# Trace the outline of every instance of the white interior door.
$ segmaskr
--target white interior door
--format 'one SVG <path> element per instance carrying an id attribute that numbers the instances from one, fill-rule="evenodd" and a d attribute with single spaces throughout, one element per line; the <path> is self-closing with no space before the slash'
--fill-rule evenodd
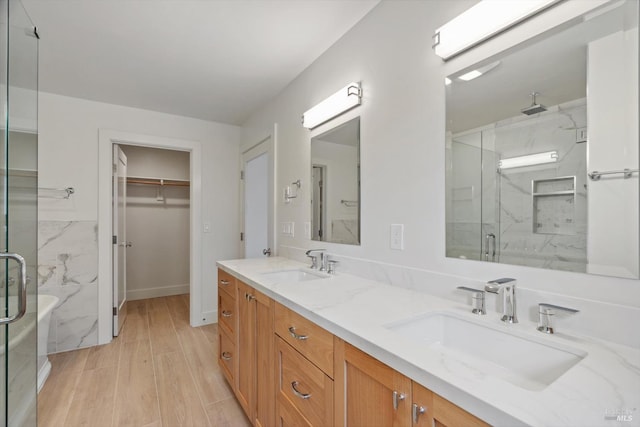
<path id="1" fill-rule="evenodd" d="M 244 254 L 245 258 L 252 258 L 270 256 L 272 249 L 272 238 L 270 237 L 271 209 L 272 194 L 271 189 L 270 152 L 269 151 L 270 139 L 243 153 L 243 232 Z"/>
<path id="2" fill-rule="evenodd" d="M 113 336 L 118 336 L 126 318 L 126 251 L 128 244 L 126 238 L 126 194 L 127 160 L 126 156 L 118 145 L 114 143 L 113 148 L 113 249 Z"/>

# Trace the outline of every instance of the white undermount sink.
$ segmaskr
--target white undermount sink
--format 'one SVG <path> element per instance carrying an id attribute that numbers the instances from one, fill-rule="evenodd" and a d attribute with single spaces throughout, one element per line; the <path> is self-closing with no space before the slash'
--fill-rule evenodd
<path id="1" fill-rule="evenodd" d="M 324 279 L 330 277 L 321 273 L 316 273 L 309 270 L 303 269 L 290 269 L 286 270 L 281 270 L 269 272 L 261 273 L 261 275 L 268 279 L 273 280 L 276 282 L 296 282 L 313 280 Z"/>
<path id="2" fill-rule="evenodd" d="M 424 345 L 444 355 L 446 359 L 451 358 L 479 371 L 502 379 L 522 388 L 534 391 L 543 390 L 585 357 L 586 352 L 560 345 L 556 346 L 528 337 L 520 336 L 489 325 L 484 325 L 447 313 L 433 313 L 414 319 L 401 321 L 386 325 L 387 329 L 394 331 L 420 345 Z"/>

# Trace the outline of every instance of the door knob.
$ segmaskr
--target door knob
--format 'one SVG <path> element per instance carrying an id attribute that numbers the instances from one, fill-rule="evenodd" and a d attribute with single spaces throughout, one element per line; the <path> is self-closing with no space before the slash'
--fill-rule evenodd
<path id="1" fill-rule="evenodd" d="M 269 248 L 265 249 L 263 249 L 263 255 L 270 256 L 271 256 L 271 249 Z"/>

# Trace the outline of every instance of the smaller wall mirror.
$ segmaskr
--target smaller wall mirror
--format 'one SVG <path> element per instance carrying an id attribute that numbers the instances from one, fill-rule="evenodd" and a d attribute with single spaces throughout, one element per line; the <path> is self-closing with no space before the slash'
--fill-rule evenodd
<path id="1" fill-rule="evenodd" d="M 312 207 L 311 236 L 312 240 L 355 245 L 360 245 L 360 154 L 359 150 L 360 136 L 360 117 L 355 118 L 311 139 L 311 166 L 312 176 L 311 209 Z"/>

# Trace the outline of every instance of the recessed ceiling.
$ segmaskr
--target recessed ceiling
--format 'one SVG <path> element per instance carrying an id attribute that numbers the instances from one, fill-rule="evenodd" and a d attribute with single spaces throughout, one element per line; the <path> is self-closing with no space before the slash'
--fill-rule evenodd
<path id="1" fill-rule="evenodd" d="M 39 90 L 46 92 L 238 125 L 243 123 L 253 111 L 259 108 L 280 92 L 298 75 L 378 4 L 380 0 L 280 0 L 114 0 L 23 0 L 24 6 L 40 33 Z"/>

